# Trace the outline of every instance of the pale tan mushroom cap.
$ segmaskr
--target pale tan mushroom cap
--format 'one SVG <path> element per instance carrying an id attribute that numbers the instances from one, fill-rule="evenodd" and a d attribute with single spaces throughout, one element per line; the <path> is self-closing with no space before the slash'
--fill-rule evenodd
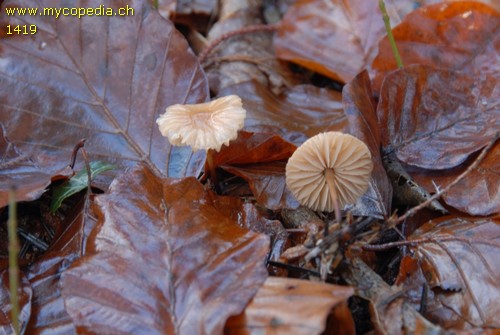
<path id="1" fill-rule="evenodd" d="M 201 149 L 205 150 L 212 149 L 219 151 L 223 144 L 228 145 L 230 141 L 236 139 L 238 130 L 243 127 L 246 114 L 245 110 L 242 106 L 241 98 L 235 95 L 222 97 L 207 103 L 184 105 L 178 104 L 169 106 L 164 114 L 160 115 L 156 122 L 162 135 L 168 138 L 171 144 L 179 146 L 188 145 L 195 151 Z"/>
<path id="2" fill-rule="evenodd" d="M 337 192 L 339 205 L 342 209 L 345 205 L 355 203 L 359 197 L 365 193 L 368 187 L 373 167 L 370 151 L 366 145 L 360 140 L 351 135 L 338 132 L 328 132 L 319 134 L 309 139 L 300 146 L 289 159 L 286 168 L 286 183 L 291 192 L 301 204 L 317 211 L 334 211 L 333 200 L 329 191 L 325 176 L 325 170 L 329 168 L 333 169 L 335 178 L 334 182 Z"/>

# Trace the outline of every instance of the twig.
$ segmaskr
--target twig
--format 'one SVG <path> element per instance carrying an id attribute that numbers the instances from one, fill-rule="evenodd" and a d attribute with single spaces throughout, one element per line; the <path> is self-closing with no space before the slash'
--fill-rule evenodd
<path id="1" fill-rule="evenodd" d="M 422 209 L 428 206 L 432 202 L 440 197 L 444 194 L 448 192 L 451 188 L 457 184 L 469 174 L 472 170 L 476 169 L 483 160 L 486 155 L 493 146 L 498 139 L 500 135 L 500 133 L 496 133 L 492 140 L 488 144 L 481 152 L 475 161 L 461 174 L 454 180 L 444 188 L 432 196 L 424 202 L 414 207 L 409 210 L 402 216 L 396 219 L 392 220 L 390 219 L 388 223 L 392 226 L 394 226 L 402 222 Z"/>
<path id="2" fill-rule="evenodd" d="M 257 32 L 262 32 L 267 31 L 271 32 L 277 30 L 278 26 L 276 23 L 271 25 L 267 24 L 262 24 L 260 25 L 254 25 L 234 30 L 224 34 L 219 37 L 212 42 L 198 55 L 198 59 L 200 64 L 204 63 L 209 55 L 216 47 L 229 38 L 239 35 Z"/>
<path id="3" fill-rule="evenodd" d="M 17 235 L 17 219 L 16 214 L 17 210 L 14 187 L 9 190 L 9 207 L 8 230 L 9 246 L 8 244 L 9 260 L 9 282 L 11 306 L 11 319 L 15 334 L 20 334 L 19 315 L 19 304 L 18 297 L 19 275 L 18 261 L 19 245 L 19 241 Z"/>
<path id="4" fill-rule="evenodd" d="M 435 243 L 451 241 L 467 243 L 468 244 L 481 244 L 500 248 L 500 244 L 497 244 L 491 241 L 482 239 L 476 239 L 464 238 L 453 236 L 446 236 L 442 237 L 434 238 L 433 237 L 401 241 L 392 242 L 383 244 L 371 245 L 363 245 L 362 249 L 369 251 L 383 251 L 398 247 L 405 246 L 416 246 L 420 244 Z"/>
<path id="5" fill-rule="evenodd" d="M 387 12 L 384 1 L 380 0 L 379 2 L 379 6 L 383 16 L 383 19 L 388 37 L 398 68 L 403 68 L 403 63 L 397 47 L 396 42 L 393 35 L 390 23 L 390 19 Z"/>

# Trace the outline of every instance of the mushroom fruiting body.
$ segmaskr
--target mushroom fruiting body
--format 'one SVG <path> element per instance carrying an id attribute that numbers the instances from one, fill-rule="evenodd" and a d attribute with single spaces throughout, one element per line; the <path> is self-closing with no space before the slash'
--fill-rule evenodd
<path id="1" fill-rule="evenodd" d="M 317 135 L 309 139 L 300 146 L 289 159 L 286 168 L 286 183 L 291 192 L 301 204 L 317 211 L 334 211 L 339 219 L 339 207 L 343 208 L 345 205 L 355 203 L 358 198 L 365 193 L 368 187 L 373 167 L 370 151 L 364 143 L 352 135 L 335 132 L 326 132 Z"/>
<path id="2" fill-rule="evenodd" d="M 182 105 L 180 104 L 169 106 L 164 114 L 160 115 L 156 122 L 162 135 L 168 138 L 171 144 L 179 146 L 188 145 L 195 151 L 200 149 L 207 150 L 211 149 L 219 151 L 223 144 L 228 145 L 230 141 L 236 139 L 238 130 L 243 127 L 246 112 L 242 105 L 241 98 L 235 95 L 222 97 L 207 103 Z"/>

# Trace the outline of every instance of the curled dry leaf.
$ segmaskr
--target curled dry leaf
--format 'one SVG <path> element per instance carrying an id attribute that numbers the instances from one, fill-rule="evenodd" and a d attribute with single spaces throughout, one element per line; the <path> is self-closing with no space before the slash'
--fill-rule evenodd
<path id="1" fill-rule="evenodd" d="M 500 280 L 500 271 L 497 260 L 500 249 L 500 217 L 483 219 L 468 219 L 448 216 L 434 221 L 429 222 L 414 232 L 408 239 L 410 246 L 425 276 L 425 280 L 431 290 L 426 307 L 426 317 L 437 322 L 446 328 L 467 329 L 476 327 L 485 328 L 500 328 L 498 317 L 500 313 Z M 423 282 L 417 282 L 410 277 L 404 282 L 408 288 L 410 296 L 421 297 L 421 289 Z"/>
<path id="2" fill-rule="evenodd" d="M 143 162 L 159 174 L 173 176 L 198 175 L 203 165 L 203 153 L 193 155 L 192 151 L 173 148 L 154 126 L 155 120 L 165 107 L 177 103 L 193 103 L 207 100 L 209 87 L 203 72 L 185 40 L 170 22 L 164 19 L 146 1 L 134 0 L 126 3 L 135 10 L 132 16 L 84 16 L 78 19 L 71 16 L 31 16 L 28 23 L 38 26 L 38 32 L 28 38 L 2 38 L 2 61 L 0 65 L 0 98 L 3 106 L 0 112 L 0 122 L 4 123 L 8 139 L 40 167 L 52 171 L 66 165 L 74 143 L 87 137 L 86 149 L 92 159 L 99 160 L 124 168 Z M 2 10 L 1 26 L 27 24 L 23 16 L 5 16 Z M 97 0 L 77 0 L 70 3 L 72 7 L 98 8 L 103 3 Z M 68 7 L 65 1 L 42 0 L 37 2 L 37 7 Z M 33 7 L 33 2 L 28 0 L 4 1 L 3 6 Z M 123 6 L 123 1 L 111 0 L 105 6 L 116 9 Z"/>
<path id="3" fill-rule="evenodd" d="M 220 334 L 229 315 L 240 313 L 267 277 L 264 263 L 269 247 L 269 240 L 266 236 L 254 233 L 242 228 L 233 220 L 216 209 L 213 202 L 218 196 L 207 190 L 194 178 L 176 179 L 162 179 L 156 176 L 144 166 L 139 166 L 115 180 L 110 187 L 110 193 L 96 199 L 99 221 L 96 233 L 89 240 L 86 256 L 79 259 L 62 277 L 61 287 L 67 310 L 79 330 L 96 333 L 118 332 L 140 334 Z"/>
<path id="4" fill-rule="evenodd" d="M 225 328 L 225 334 L 251 334 L 256 328 L 263 333 L 282 334 L 320 334 L 324 331 L 327 317 L 331 310 L 336 306 L 346 304 L 347 300 L 354 292 L 353 288 L 316 282 L 285 278 L 269 277 L 242 314 L 229 318 Z M 352 320 L 350 314 L 344 314 L 345 319 L 340 321 L 352 326 Z"/>
<path id="5" fill-rule="evenodd" d="M 500 48 L 498 29 L 500 29 L 500 13 L 482 3 L 471 1 L 448 1 L 420 8 L 408 14 L 398 26 L 392 30 L 405 67 L 411 64 L 421 64 L 446 69 L 464 71 L 479 77 L 498 76 L 499 70 L 499 60 L 497 56 Z M 375 92 L 380 92 L 383 81 L 388 72 L 397 68 L 388 39 L 384 38 L 380 43 L 379 52 L 372 65 L 374 72 L 373 88 Z"/>
<path id="6" fill-rule="evenodd" d="M 398 159 L 405 163 L 427 169 L 438 170 L 452 168 L 464 162 L 471 154 L 487 145 L 500 129 L 500 110 L 497 106 L 500 102 L 500 77 L 491 77 L 486 80 L 475 78 L 460 72 L 435 69 L 427 66 L 413 65 L 389 74 L 384 81 L 377 112 L 381 129 L 383 146 L 389 146 L 394 149 Z"/>

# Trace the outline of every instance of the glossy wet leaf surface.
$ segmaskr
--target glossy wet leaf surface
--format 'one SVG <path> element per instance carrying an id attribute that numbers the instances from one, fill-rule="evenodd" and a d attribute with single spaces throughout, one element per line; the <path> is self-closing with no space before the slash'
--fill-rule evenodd
<path id="1" fill-rule="evenodd" d="M 7 190 L 16 187 L 22 255 L 22 318 L 26 334 L 250 334 L 273 333 L 293 334 L 442 333 L 495 333 L 498 329 L 499 272 L 496 265 L 500 184 L 498 161 L 499 143 L 492 143 L 500 129 L 498 40 L 500 25 L 496 2 L 450 2 L 402 0 L 385 1 L 406 68 L 395 71 L 377 2 L 324 0 L 274 1 L 158 1 L 158 12 L 150 0 L 133 0 L 126 3 L 136 11 L 132 16 L 8 16 L 5 7 L 68 7 L 67 1 L 6 1 L 0 12 L 0 180 L 0 223 L 2 331 L 11 332 L 6 274 L 8 246 L 6 235 Z M 285 170 L 288 158 L 306 139 L 325 131 L 340 131 L 352 134 L 367 144 L 374 164 L 369 190 L 352 206 L 341 211 L 342 222 L 337 222 L 334 213 L 317 213 L 300 206 L 286 187 Z M 170 104 L 201 102 L 231 94 L 240 95 L 248 115 L 238 137 L 213 155 L 217 179 L 207 173 L 206 152 L 172 146 L 159 133 L 155 120 Z M 85 166 L 83 150 L 78 153 L 74 170 L 68 167 L 74 146 L 84 140 L 89 164 L 101 161 L 118 167 L 94 178 L 90 196 L 83 191 L 67 198 L 53 215 L 49 211 L 55 188 Z M 466 170 L 465 178 L 437 200 L 450 212 L 422 209 L 396 225 L 392 223 L 423 199 L 401 203 L 402 188 L 419 184 L 430 194 L 445 188 Z M 28 23 L 38 26 L 36 35 L 7 35 L 6 26 Z M 101 4 L 93 0 L 71 2 L 72 8 L 97 7 Z M 491 149 L 477 168 L 471 169 L 481 150 L 490 143 Z M 404 176 L 388 168 L 389 157 L 405 169 Z M 116 9 L 125 2 L 112 0 L 103 5 Z M 86 188 L 86 175 L 82 173 L 80 186 Z M 196 57 L 200 51 L 211 51 L 208 56 Z"/>
<path id="2" fill-rule="evenodd" d="M 426 66 L 413 65 L 392 73 L 386 77 L 381 93 L 377 112 L 382 131 L 382 145 L 394 149 L 398 159 L 405 163 L 427 169 L 438 170 L 453 168 L 466 160 L 469 155 L 487 145 L 500 129 L 500 92 L 499 77 L 484 78 L 472 77 L 461 72 L 439 70 Z"/>
<path id="3" fill-rule="evenodd" d="M 90 332 L 107 332 L 113 330 L 127 333 L 162 334 L 220 333 L 228 316 L 241 312 L 267 276 L 264 261 L 269 245 L 267 237 L 240 228 L 235 221 L 217 210 L 212 203 L 217 196 L 206 190 L 195 178 L 177 179 L 160 179 L 143 166 L 137 168 L 115 180 L 109 194 L 101 196 L 97 199 L 99 221 L 96 234 L 90 239 L 87 254 L 63 274 L 62 289 L 66 307 L 77 328 Z"/>
<path id="4" fill-rule="evenodd" d="M 428 65 L 432 67 L 465 71 L 472 75 L 483 77 L 498 76 L 499 65 L 498 60 L 500 29 L 500 13 L 493 8 L 479 2 L 465 1 L 440 3 L 420 8 L 407 15 L 399 25 L 392 30 L 404 65 L 419 64 Z M 379 52 L 372 65 L 374 80 L 374 91 L 379 92 L 384 78 L 389 71 L 397 68 L 388 40 L 384 38 L 379 47 Z"/>
<path id="5" fill-rule="evenodd" d="M 421 241 L 410 247 L 419 262 L 427 283 L 432 291 L 429 297 L 426 316 L 435 321 L 441 321 L 447 328 L 452 327 L 460 329 L 473 327 L 488 328 L 496 328 L 500 327 L 497 316 L 500 312 L 498 301 L 500 297 L 500 289 L 499 284 L 500 272 L 497 266 L 497 257 L 500 246 L 499 218 L 471 219 L 455 217 L 446 217 L 439 220 L 427 223 L 409 237 L 409 241 Z M 407 289 L 416 290 L 416 281 Z"/>
<path id="6" fill-rule="evenodd" d="M 258 330 L 262 333 L 271 332 L 277 334 L 321 334 L 324 330 L 326 319 L 331 310 L 334 306 L 344 304 L 353 293 L 352 288 L 300 280 L 271 277 L 267 279 L 243 314 L 230 318 L 226 326 L 226 334 L 253 334 Z"/>
<path id="7" fill-rule="evenodd" d="M 34 160 L 38 165 L 50 170 L 66 165 L 73 147 L 82 137 L 87 139 L 86 147 L 92 160 L 102 160 L 124 169 L 142 161 L 157 173 L 171 176 L 197 175 L 202 166 L 202 155 L 175 149 L 161 136 L 155 124 L 156 119 L 168 105 L 176 103 L 199 102 L 207 99 L 207 81 L 186 42 L 170 23 L 141 1 L 133 1 L 128 4 L 135 9 L 134 15 L 125 17 L 115 16 L 108 17 L 86 16 L 79 19 L 69 16 L 54 17 L 48 16 L 32 16 L 29 23 L 38 25 L 38 33 L 29 38 L 2 38 L 0 77 L 1 121 L 10 140 L 26 155 Z M 7 1 L 2 6 L 29 7 L 34 4 L 29 1 Z M 40 1 L 37 5 L 43 7 L 64 7 L 64 2 Z M 73 2 L 72 6 L 99 7 L 100 1 Z M 2 25 L 24 23 L 17 17 L 2 17 Z M 105 6 L 117 8 L 124 4 L 119 1 L 110 1 Z"/>

